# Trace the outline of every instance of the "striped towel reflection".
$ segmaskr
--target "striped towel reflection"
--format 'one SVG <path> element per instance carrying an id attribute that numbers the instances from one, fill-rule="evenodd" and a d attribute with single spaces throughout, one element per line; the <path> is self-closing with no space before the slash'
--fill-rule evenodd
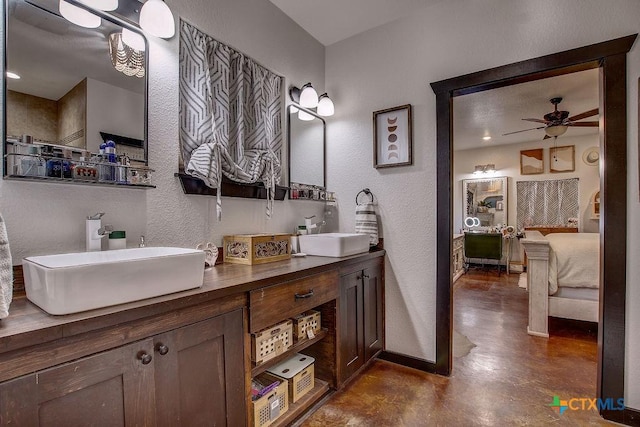
<path id="1" fill-rule="evenodd" d="M 9 247 L 8 237 L 4 221 L 0 214 L 0 319 L 7 317 L 10 303 L 12 299 L 13 281 L 13 270 L 11 254 Z"/>
<path id="2" fill-rule="evenodd" d="M 368 234 L 370 237 L 370 245 L 378 245 L 378 224 L 374 205 L 371 201 L 366 203 L 358 204 L 356 207 L 355 232 L 359 234 Z"/>

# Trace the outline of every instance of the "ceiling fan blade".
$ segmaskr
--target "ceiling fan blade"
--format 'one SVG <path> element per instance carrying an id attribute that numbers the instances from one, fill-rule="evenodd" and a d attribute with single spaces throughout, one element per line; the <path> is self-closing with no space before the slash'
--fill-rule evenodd
<path id="1" fill-rule="evenodd" d="M 546 120 L 533 118 L 524 118 L 521 120 L 546 124 L 549 123 Z"/>
<path id="2" fill-rule="evenodd" d="M 542 129 L 546 127 L 547 126 L 543 126 L 539 127 L 528 129 L 511 132 L 503 134 L 502 136 L 505 136 L 518 133 L 534 130 Z"/>
<path id="3" fill-rule="evenodd" d="M 589 121 L 587 122 L 577 122 L 567 123 L 567 126 L 580 127 L 597 127 L 599 126 L 599 122 L 595 121 Z"/>
<path id="4" fill-rule="evenodd" d="M 596 115 L 599 113 L 599 109 L 595 107 L 595 109 L 590 110 L 574 116 L 568 118 L 567 120 L 572 122 Z"/>

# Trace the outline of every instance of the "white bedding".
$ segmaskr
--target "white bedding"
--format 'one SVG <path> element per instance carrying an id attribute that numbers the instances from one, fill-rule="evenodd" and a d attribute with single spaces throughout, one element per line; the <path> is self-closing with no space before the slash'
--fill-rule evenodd
<path id="1" fill-rule="evenodd" d="M 552 233 L 545 236 L 549 242 L 550 248 L 549 271 L 549 295 L 555 295 L 559 287 L 586 288 L 599 288 L 599 233 Z"/>

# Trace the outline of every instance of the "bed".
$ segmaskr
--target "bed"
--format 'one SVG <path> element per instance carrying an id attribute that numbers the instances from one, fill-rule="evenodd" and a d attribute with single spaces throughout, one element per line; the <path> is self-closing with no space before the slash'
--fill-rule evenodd
<path id="1" fill-rule="evenodd" d="M 548 337 L 548 317 L 550 316 L 594 322 L 598 321 L 600 272 L 599 265 L 599 249 L 600 241 L 598 233 L 554 233 L 544 236 L 539 231 L 527 231 L 521 242 L 528 258 L 527 279 L 529 295 L 529 318 L 528 333 L 537 336 Z"/>

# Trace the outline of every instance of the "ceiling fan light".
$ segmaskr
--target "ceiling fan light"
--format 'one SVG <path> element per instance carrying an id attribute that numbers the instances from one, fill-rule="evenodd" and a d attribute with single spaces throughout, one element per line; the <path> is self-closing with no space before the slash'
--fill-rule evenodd
<path id="1" fill-rule="evenodd" d="M 139 21 L 140 27 L 146 32 L 154 36 L 167 39 L 173 37 L 175 34 L 175 23 L 173 15 L 168 6 L 161 0 L 147 0 L 141 8 Z"/>
<path id="2" fill-rule="evenodd" d="M 554 126 L 549 126 L 545 128 L 545 132 L 548 136 L 552 137 L 556 137 L 562 135 L 567 132 L 568 126 L 564 125 L 552 125 Z"/>
<path id="3" fill-rule="evenodd" d="M 85 28 L 98 28 L 101 24 L 101 18 L 98 16 L 80 7 L 71 4 L 63 0 L 59 0 L 59 10 L 61 15 L 68 21 Z"/>
<path id="4" fill-rule="evenodd" d="M 123 28 L 122 33 L 122 42 L 131 48 L 141 52 L 145 52 L 145 41 L 142 35 L 136 32 L 130 30 L 126 28 Z"/>
<path id="5" fill-rule="evenodd" d="M 320 96 L 318 103 L 317 110 L 318 115 L 323 116 L 330 116 L 334 115 L 335 110 L 333 102 L 328 96 L 326 92 Z"/>
<path id="6" fill-rule="evenodd" d="M 300 95 L 300 100 L 299 104 L 305 108 L 314 108 L 318 106 L 318 95 L 316 91 L 311 84 L 312 83 L 308 83 L 303 86 Z"/>
<path id="7" fill-rule="evenodd" d="M 112 11 L 118 9 L 118 0 L 78 0 L 79 2 L 91 7 L 97 9 L 104 11 Z"/>

